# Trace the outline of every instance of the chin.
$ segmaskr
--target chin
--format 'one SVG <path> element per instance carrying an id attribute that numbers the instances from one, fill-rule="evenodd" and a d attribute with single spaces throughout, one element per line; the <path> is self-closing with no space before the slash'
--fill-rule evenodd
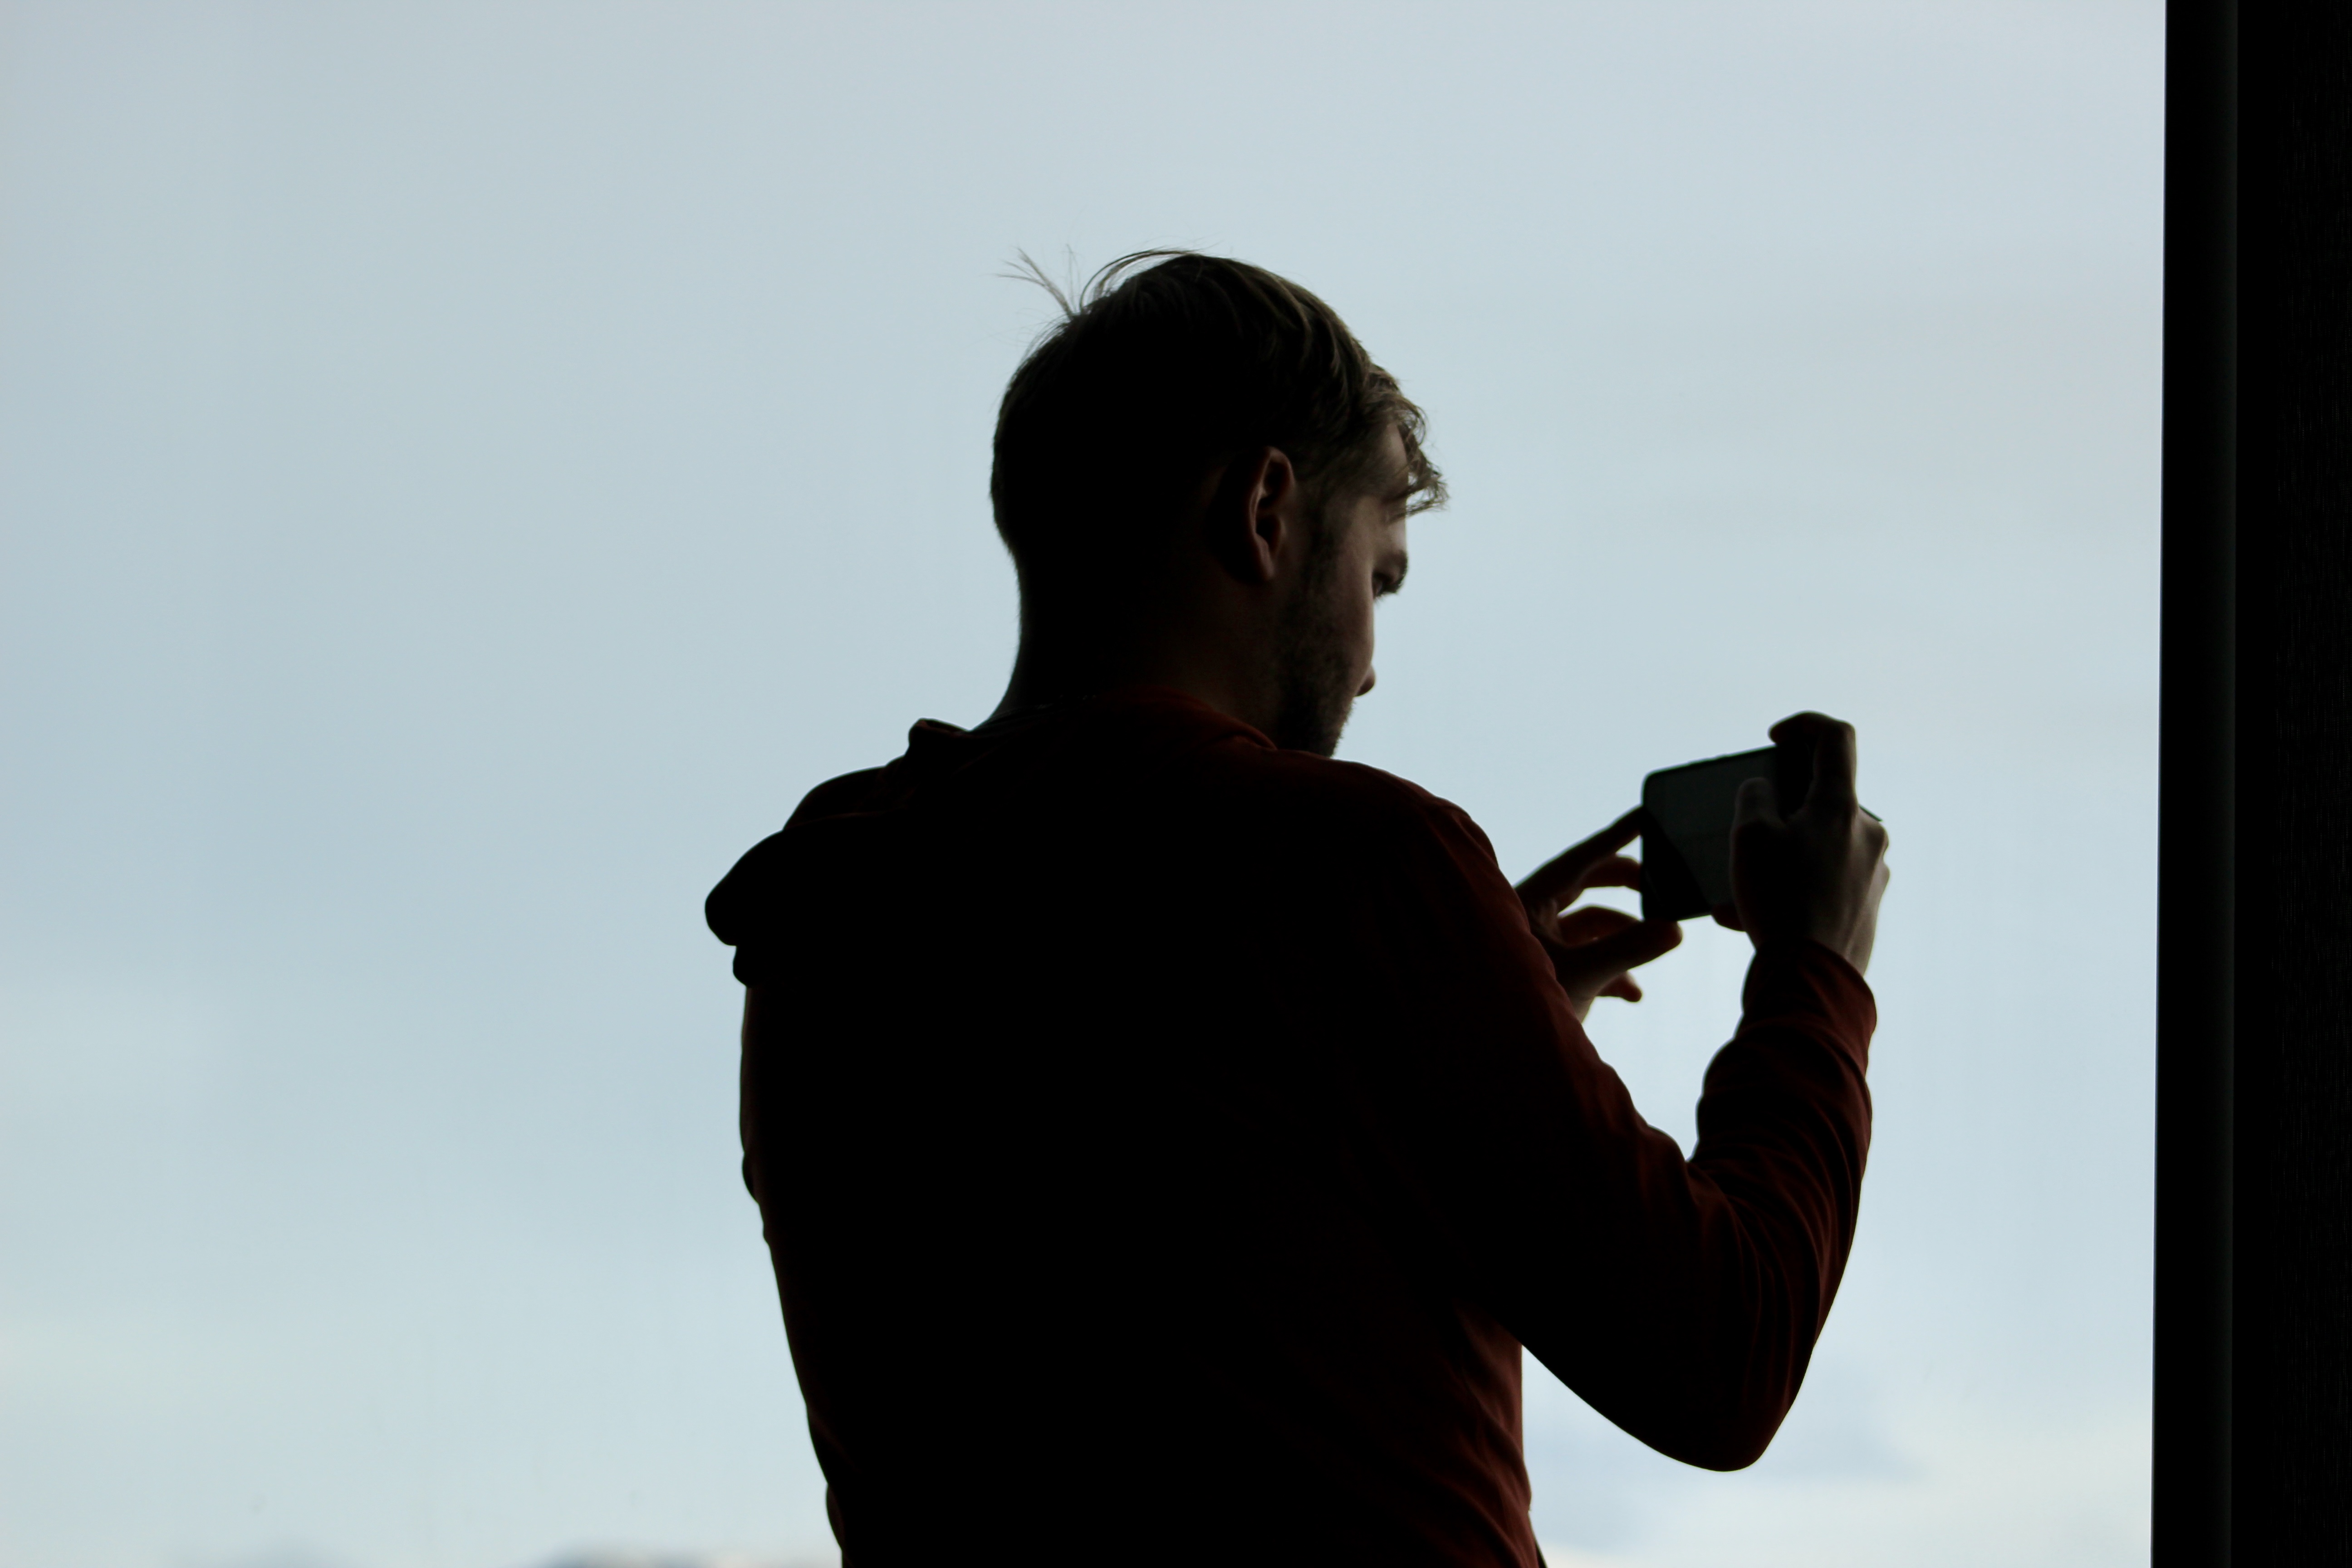
<path id="1" fill-rule="evenodd" d="M 1335 753 L 1352 709 L 1352 698 L 1342 697 L 1335 702 L 1320 692 L 1305 701 L 1286 701 L 1269 736 L 1278 747 L 1329 757 Z"/>

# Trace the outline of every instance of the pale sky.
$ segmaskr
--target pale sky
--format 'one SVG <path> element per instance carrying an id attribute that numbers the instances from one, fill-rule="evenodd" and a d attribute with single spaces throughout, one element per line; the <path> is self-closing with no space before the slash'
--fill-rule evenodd
<path id="1" fill-rule="evenodd" d="M 1192 245 L 1268 265 L 1327 297 L 1427 410 L 1454 504 L 1414 523 L 1412 586 L 1381 614 L 1380 679 L 1341 750 L 1463 804 L 1516 875 L 1633 805 L 1645 771 L 1744 747 L 1801 706 L 1859 725 L 1863 798 L 1891 824 L 1895 873 L 1875 962 L 1877 1131 L 1853 1267 L 1795 1415 L 1752 1472 L 1709 1476 L 1647 1453 L 1529 1365 L 1528 1461 L 1554 1568 L 2026 1568 L 2144 1563 L 2147 1489 L 2162 10 L 2155 0 L 1803 4 L 560 4 L 134 5 L 68 0 L 0 7 L 0 1568 L 524 1568 L 596 1549 L 829 1562 L 820 1487 L 733 1139 L 735 987 L 698 912 L 705 889 L 821 778 L 888 759 L 918 716 L 973 722 L 992 706 L 1012 651 L 1014 596 L 984 497 L 993 402 L 1048 304 L 1000 274 L 1017 247 L 1081 270 L 1142 246 Z M 1687 1142 L 1701 1068 L 1735 1021 L 1742 939 L 1696 926 L 1635 1007 L 1603 1002 L 1591 1030 L 1652 1121 Z"/>

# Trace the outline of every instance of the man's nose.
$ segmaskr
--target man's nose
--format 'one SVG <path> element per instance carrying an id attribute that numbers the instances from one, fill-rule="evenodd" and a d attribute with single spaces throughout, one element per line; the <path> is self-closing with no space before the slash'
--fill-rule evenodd
<path id="1" fill-rule="evenodd" d="M 1368 667 L 1363 680 L 1356 694 L 1359 698 L 1369 693 L 1374 689 L 1377 679 L 1376 670 Z"/>

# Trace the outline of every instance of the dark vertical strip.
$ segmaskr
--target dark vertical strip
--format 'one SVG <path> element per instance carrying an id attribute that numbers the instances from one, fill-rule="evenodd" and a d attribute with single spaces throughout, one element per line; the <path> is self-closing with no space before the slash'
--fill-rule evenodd
<path id="1" fill-rule="evenodd" d="M 2153 1538 L 2155 1568 L 2210 1568 L 2230 1562 L 2231 1429 L 2232 1062 L 2234 917 L 2236 265 L 2236 5 L 2224 0 L 2173 0 L 2168 8 L 2165 244 L 2162 619 Z"/>
<path id="2" fill-rule="evenodd" d="M 2243 1564 L 2352 1563 L 2352 13 L 2340 4 L 2249 7 L 2242 63 L 2237 552 L 2239 604 L 2234 1234 L 2234 1550 Z"/>

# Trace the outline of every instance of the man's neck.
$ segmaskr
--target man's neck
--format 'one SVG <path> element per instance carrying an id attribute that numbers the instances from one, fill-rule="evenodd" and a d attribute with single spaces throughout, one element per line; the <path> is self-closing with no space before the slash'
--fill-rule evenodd
<path id="1" fill-rule="evenodd" d="M 1180 691 L 1246 723 L 1260 723 L 1263 700 L 1255 700 L 1224 658 L 1205 656 L 1181 640 L 1126 637 L 1089 640 L 1078 645 L 1025 636 L 1006 690 L 988 721 L 993 722 L 1124 687 L 1153 686 Z"/>

